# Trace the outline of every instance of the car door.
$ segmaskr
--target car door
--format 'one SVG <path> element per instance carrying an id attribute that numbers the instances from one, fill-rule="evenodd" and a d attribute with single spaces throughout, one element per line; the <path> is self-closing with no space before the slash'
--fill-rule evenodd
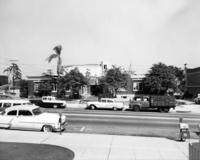
<path id="1" fill-rule="evenodd" d="M 12 125 L 13 123 L 13 128 L 18 129 L 32 130 L 35 129 L 34 117 L 31 111 L 27 110 L 22 110 L 24 109 L 18 111 L 18 115 L 16 119 L 13 120 Z"/>
<path id="2" fill-rule="evenodd" d="M 106 108 L 111 108 L 115 107 L 114 104 L 113 100 L 110 100 L 108 99 L 106 104 Z"/>
<path id="3" fill-rule="evenodd" d="M 8 127 L 12 128 L 12 124 L 13 120 L 17 118 L 17 110 L 13 110 L 9 111 L 6 113 L 2 115 L 0 115 L 0 127 L 5 128 L 10 128 Z"/>
<path id="4" fill-rule="evenodd" d="M 100 103 L 99 104 L 99 108 L 106 108 L 107 103 L 106 100 L 107 99 L 102 99 Z"/>
<path id="5" fill-rule="evenodd" d="M 149 97 L 143 97 L 141 103 L 143 108 L 146 109 L 144 108 L 149 108 Z"/>

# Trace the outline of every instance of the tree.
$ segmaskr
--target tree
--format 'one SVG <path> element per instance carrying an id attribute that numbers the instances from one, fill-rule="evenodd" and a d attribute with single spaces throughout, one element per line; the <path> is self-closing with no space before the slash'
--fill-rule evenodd
<path id="1" fill-rule="evenodd" d="M 52 86 L 50 81 L 43 81 L 45 82 L 41 82 L 38 86 L 38 96 L 47 96 L 51 95 L 52 87 Z"/>
<path id="2" fill-rule="evenodd" d="M 121 88 L 126 88 L 128 83 L 128 79 L 129 75 L 124 71 L 122 71 L 120 67 L 117 67 L 113 66 L 113 68 L 109 69 L 104 77 L 103 76 L 100 80 L 101 85 L 105 86 L 104 87 L 104 90 L 109 90 L 113 96 L 115 96 L 117 92 L 118 89 Z"/>
<path id="3" fill-rule="evenodd" d="M 61 74 L 63 70 L 62 65 L 61 53 L 62 47 L 63 46 L 60 45 L 56 46 L 52 49 L 56 52 L 50 55 L 49 56 L 47 59 L 48 63 L 50 63 L 53 59 L 57 58 L 57 73 L 58 77 L 60 77 L 60 73 Z"/>
<path id="4" fill-rule="evenodd" d="M 59 95 L 62 95 L 65 90 L 70 90 L 72 91 L 72 95 L 76 97 L 80 96 L 79 95 L 79 91 L 81 88 L 83 86 L 87 84 L 87 78 L 81 73 L 79 71 L 76 67 L 75 69 L 73 69 L 68 73 L 65 74 L 65 76 L 60 78 L 59 80 L 58 87 L 60 91 Z"/>
<path id="5" fill-rule="evenodd" d="M 19 67 L 16 63 L 12 63 L 10 66 L 3 71 L 4 73 L 7 72 L 9 76 L 11 73 L 12 75 L 12 79 L 13 87 L 15 85 L 15 81 L 17 80 L 21 80 L 22 75 L 21 71 Z"/>
<path id="6" fill-rule="evenodd" d="M 176 80 L 177 89 L 176 87 L 176 92 L 184 92 L 185 90 L 185 79 L 184 70 L 175 66 L 169 66 L 169 67 L 172 71 L 174 74 L 176 78 L 175 82 Z"/>
<path id="7" fill-rule="evenodd" d="M 150 70 L 146 76 L 143 81 L 143 89 L 145 93 L 150 94 L 164 94 L 166 93 L 168 89 L 173 89 L 174 91 L 177 87 L 175 71 L 170 67 L 162 63 L 158 63 L 153 65 Z"/>

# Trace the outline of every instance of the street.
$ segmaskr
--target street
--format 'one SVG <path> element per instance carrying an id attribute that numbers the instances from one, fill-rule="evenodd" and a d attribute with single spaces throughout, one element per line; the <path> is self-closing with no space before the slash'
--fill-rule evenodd
<path id="1" fill-rule="evenodd" d="M 179 132 L 179 118 L 182 117 L 184 122 L 189 124 L 191 133 L 191 138 L 198 138 L 193 131 L 197 131 L 197 126 L 200 122 L 200 117 L 198 114 L 184 113 L 170 113 L 148 112 L 141 112 L 123 111 L 125 112 L 120 111 L 100 110 L 89 110 L 77 109 L 75 110 L 71 109 L 64 113 L 68 118 L 69 124 L 66 128 L 65 132 L 70 132 L 93 133 L 107 134 L 124 135 L 131 135 L 154 136 L 165 137 L 173 139 L 177 139 Z"/>

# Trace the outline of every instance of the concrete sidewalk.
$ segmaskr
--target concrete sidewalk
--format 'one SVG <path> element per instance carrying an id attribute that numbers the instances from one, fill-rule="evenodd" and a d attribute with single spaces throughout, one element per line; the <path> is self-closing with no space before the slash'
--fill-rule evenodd
<path id="1" fill-rule="evenodd" d="M 109 135 L 87 134 L 65 133 L 60 134 L 58 133 L 52 133 L 34 132 L 26 131 L 4 130 L 0 130 L 0 141 L 9 142 L 21 142 L 30 143 L 49 144 L 61 146 L 71 149 L 75 154 L 75 160 L 188 160 L 188 142 L 178 142 L 163 138 L 142 137 L 132 136 L 123 136 Z"/>

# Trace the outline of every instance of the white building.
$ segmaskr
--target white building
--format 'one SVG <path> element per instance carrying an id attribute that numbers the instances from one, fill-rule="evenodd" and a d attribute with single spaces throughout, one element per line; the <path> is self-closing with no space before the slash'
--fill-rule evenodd
<path id="1" fill-rule="evenodd" d="M 81 73 L 89 79 L 89 85 L 82 87 L 80 91 L 80 95 L 85 96 L 85 97 L 90 96 L 95 89 L 96 86 L 99 85 L 99 78 L 105 75 L 106 71 L 112 67 L 111 65 L 107 63 L 102 62 L 99 64 L 87 64 L 69 65 L 65 65 L 63 66 L 66 73 L 73 69 L 77 68 L 80 72 Z"/>

